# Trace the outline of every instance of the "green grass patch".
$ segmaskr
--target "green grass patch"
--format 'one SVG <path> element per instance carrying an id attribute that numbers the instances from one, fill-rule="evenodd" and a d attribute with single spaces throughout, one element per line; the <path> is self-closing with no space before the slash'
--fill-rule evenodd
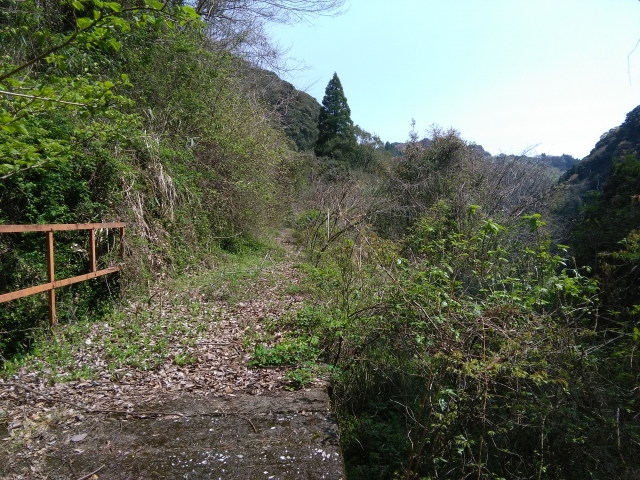
<path id="1" fill-rule="evenodd" d="M 251 366 L 259 366 L 263 367 L 278 366 L 287 366 L 298 365 L 302 363 L 315 361 L 320 353 L 318 347 L 319 342 L 317 336 L 307 340 L 299 338 L 286 338 L 272 347 L 268 347 L 261 343 L 257 344 L 252 359 L 249 364 Z"/>

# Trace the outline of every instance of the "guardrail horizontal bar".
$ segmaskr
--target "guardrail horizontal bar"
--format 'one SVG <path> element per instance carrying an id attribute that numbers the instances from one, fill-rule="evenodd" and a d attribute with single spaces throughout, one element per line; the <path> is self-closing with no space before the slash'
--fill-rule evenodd
<path id="1" fill-rule="evenodd" d="M 0 303 L 6 302 L 12 300 L 22 298 L 31 295 L 48 291 L 54 288 L 52 283 L 48 283 L 20 290 L 0 295 Z"/>
<path id="2" fill-rule="evenodd" d="M 110 267 L 98 271 L 92 272 L 74 277 L 53 282 L 55 288 L 59 288 L 65 286 L 83 281 L 89 280 L 94 278 L 108 274 L 113 273 L 120 270 L 120 266 L 116 267 Z"/>
<path id="3" fill-rule="evenodd" d="M 120 270 L 120 266 L 116 267 L 112 267 L 66 279 L 56 281 L 36 286 L 5 294 L 0 295 L 0 303 L 1 303 L 35 294 L 44 292 L 76 283 L 84 281 L 115 272 Z"/>
<path id="4" fill-rule="evenodd" d="M 36 232 L 59 231 L 89 230 L 93 229 L 114 228 L 122 228 L 126 226 L 126 224 L 122 222 L 112 222 L 110 223 L 96 223 L 74 224 L 49 224 L 27 225 L 0 225 L 0 233 L 13 233 Z"/>

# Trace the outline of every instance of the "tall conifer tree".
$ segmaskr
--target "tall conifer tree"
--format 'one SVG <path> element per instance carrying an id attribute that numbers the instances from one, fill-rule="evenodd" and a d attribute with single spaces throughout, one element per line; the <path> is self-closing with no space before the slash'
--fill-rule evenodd
<path id="1" fill-rule="evenodd" d="M 318 127 L 319 131 L 318 139 L 316 143 L 315 152 L 317 156 L 324 156 L 345 161 L 356 145 L 356 141 L 353 123 L 350 116 L 350 110 L 339 78 L 335 72 L 326 88 L 319 117 Z"/>

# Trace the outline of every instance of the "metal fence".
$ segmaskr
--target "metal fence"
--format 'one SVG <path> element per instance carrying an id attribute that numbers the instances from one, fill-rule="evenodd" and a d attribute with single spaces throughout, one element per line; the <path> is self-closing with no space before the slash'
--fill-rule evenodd
<path id="1" fill-rule="evenodd" d="M 44 232 L 47 236 L 47 261 L 48 283 L 43 284 L 3 294 L 0 294 L 0 303 L 44 292 L 49 292 L 50 326 L 54 326 L 56 322 L 56 304 L 55 289 L 119 271 L 122 266 L 113 266 L 96 271 L 96 248 L 95 233 L 96 229 L 119 229 L 120 236 L 121 255 L 124 259 L 124 249 L 123 242 L 126 224 L 119 222 L 107 223 L 65 224 L 10 225 L 0 225 L 0 234 L 11 233 Z M 55 280 L 54 231 L 77 231 L 79 230 L 89 230 L 89 247 L 90 273 L 60 280 Z"/>

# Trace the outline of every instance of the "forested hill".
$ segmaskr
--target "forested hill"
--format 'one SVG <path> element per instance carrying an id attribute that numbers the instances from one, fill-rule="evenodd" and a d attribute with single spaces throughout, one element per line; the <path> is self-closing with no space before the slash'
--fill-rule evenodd
<path id="1" fill-rule="evenodd" d="M 565 172 L 573 167 L 580 160 L 568 154 L 556 155 L 543 154 L 531 156 L 525 155 L 509 155 L 501 154 L 494 157 L 493 158 L 506 160 L 518 158 L 519 160 L 542 165 L 556 169 L 560 172 Z"/>
<path id="2" fill-rule="evenodd" d="M 580 160 L 567 154 L 557 155 L 542 154 L 530 156 L 525 154 L 515 155 L 507 155 L 503 153 L 497 155 L 493 155 L 485 149 L 482 145 L 470 142 L 469 147 L 477 156 L 486 160 L 490 159 L 508 161 L 516 159 L 520 161 L 529 162 L 535 164 L 539 164 L 554 168 L 561 172 L 565 172 L 573 167 Z M 405 149 L 408 143 L 395 142 L 391 144 L 398 156 Z M 426 149 L 432 145 L 433 141 L 427 137 L 418 142 L 421 147 Z"/>
<path id="3" fill-rule="evenodd" d="M 565 216 L 573 217 L 576 221 L 571 233 L 571 243 L 574 247 L 575 255 L 578 262 L 595 266 L 610 254 L 619 259 L 626 255 L 624 251 L 637 235 L 637 229 L 640 224 L 640 162 L 637 157 L 640 146 L 640 106 L 629 112 L 623 124 L 606 132 L 597 143 L 590 154 L 565 173 L 561 179 L 562 186 L 569 193 L 563 207 Z M 637 304 L 637 293 L 630 285 L 637 284 L 640 280 L 632 268 L 615 281 L 619 283 L 615 296 L 618 303 Z"/>
<path id="4" fill-rule="evenodd" d="M 627 114 L 625 121 L 619 126 L 614 128 L 603 134 L 588 156 L 571 168 L 564 176 L 563 180 L 571 180 L 587 181 L 589 189 L 596 189 L 601 190 L 611 168 L 614 159 L 621 159 L 630 154 L 637 154 L 640 149 L 640 105 Z"/>
<path id="5" fill-rule="evenodd" d="M 231 2 L 216 2 L 224 18 L 201 16 L 191 8 L 147 2 L 141 6 L 85 1 L 59 5 L 12 1 L 0 10 L 0 36 L 3 48 L 0 73 L 0 224 L 127 222 L 126 264 L 119 285 L 85 284 L 59 292 L 60 302 L 69 306 L 68 313 L 59 308 L 60 322 L 82 311 L 82 318 L 94 318 L 120 284 L 134 289 L 165 269 L 175 272 L 212 262 L 223 252 L 235 252 L 255 243 L 267 229 L 279 225 L 295 179 L 291 173 L 299 163 L 294 146 L 277 123 L 303 112 L 287 132 L 302 150 L 314 143 L 313 124 L 317 102 L 301 93 L 292 97 L 292 86 L 282 83 L 270 90 L 283 116 L 279 118 L 252 85 L 259 83 L 247 73 L 251 58 L 237 55 L 234 49 L 246 36 L 225 28 L 224 17 L 252 14 Z M 37 284 L 46 270 L 44 248 L 30 237 L 4 235 L 0 237 L 0 291 L 4 293 Z M 31 329 L 45 320 L 47 312 L 40 301 L 31 297 L 0 306 L 0 351 L 3 359 L 32 349 Z M 83 244 L 83 238 L 59 235 L 56 239 L 56 274 L 62 279 L 86 267 L 86 257 L 73 244 Z M 109 250 L 107 237 L 99 239 L 98 252 Z M 32 32 L 43 32 L 37 39 Z"/>
<path id="6" fill-rule="evenodd" d="M 298 90 L 290 83 L 280 78 L 277 74 L 267 70 L 248 67 L 246 81 L 249 91 L 260 91 L 261 100 L 271 107 L 280 120 L 281 126 L 288 137 L 294 141 L 299 152 L 312 150 L 318 137 L 318 122 L 321 106 L 317 100 L 306 92 Z"/>

